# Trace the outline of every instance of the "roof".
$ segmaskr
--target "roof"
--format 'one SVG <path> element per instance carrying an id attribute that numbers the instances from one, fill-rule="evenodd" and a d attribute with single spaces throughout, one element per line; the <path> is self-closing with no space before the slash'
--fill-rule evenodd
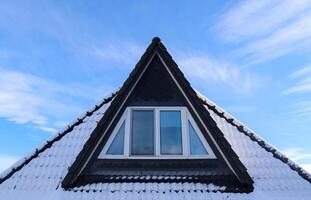
<path id="1" fill-rule="evenodd" d="M 6 171 L 0 175 L 0 193 L 1 199 L 42 199 L 43 194 L 45 199 L 101 199 L 105 196 L 105 199 L 144 199 L 148 198 L 157 199 L 242 199 L 308 199 L 311 195 L 311 175 L 283 155 L 272 146 L 203 95 L 198 92 L 195 94 L 201 99 L 205 106 L 206 111 L 208 111 L 240 160 L 247 169 L 254 182 L 254 191 L 250 193 L 232 193 L 224 192 L 225 188 L 210 184 L 190 183 L 104 183 L 90 184 L 65 190 L 61 187 L 61 183 L 69 168 L 75 160 L 77 156 L 109 106 L 115 95 L 114 93 L 80 117 L 63 131 L 59 133 L 52 139 L 48 141 L 29 156 L 19 161 Z M 151 179 L 153 177 L 145 177 Z"/>

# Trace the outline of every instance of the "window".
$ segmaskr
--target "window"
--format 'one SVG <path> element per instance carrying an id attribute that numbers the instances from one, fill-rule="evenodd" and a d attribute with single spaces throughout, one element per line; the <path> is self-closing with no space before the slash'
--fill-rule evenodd
<path id="1" fill-rule="evenodd" d="M 182 155 L 182 138 L 181 119 L 181 115 L 180 111 L 160 111 L 160 151 L 161 155 Z"/>
<path id="2" fill-rule="evenodd" d="M 188 122 L 189 130 L 189 135 L 190 151 L 190 155 L 207 155 L 208 153 L 205 148 L 203 144 L 190 122 Z"/>
<path id="3" fill-rule="evenodd" d="M 119 121 L 99 156 L 99 158 L 150 158 L 172 158 L 176 159 L 183 158 L 216 158 L 212 151 L 205 138 L 196 124 L 186 107 L 128 107 Z"/>
<path id="4" fill-rule="evenodd" d="M 107 151 L 107 155 L 122 155 L 124 151 L 124 140 L 125 128 L 124 124 L 126 124 L 123 122 L 115 137 L 109 147 Z"/>
<path id="5" fill-rule="evenodd" d="M 154 114 L 152 110 L 133 110 L 132 112 L 132 116 L 131 147 L 131 155 L 153 155 L 154 153 Z"/>

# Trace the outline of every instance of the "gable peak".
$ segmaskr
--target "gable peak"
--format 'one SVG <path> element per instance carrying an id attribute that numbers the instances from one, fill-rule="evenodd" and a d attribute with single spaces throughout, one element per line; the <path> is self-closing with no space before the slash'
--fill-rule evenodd
<path id="1" fill-rule="evenodd" d="M 155 36 L 152 40 L 152 42 L 157 43 L 161 42 L 161 39 L 159 37 Z"/>

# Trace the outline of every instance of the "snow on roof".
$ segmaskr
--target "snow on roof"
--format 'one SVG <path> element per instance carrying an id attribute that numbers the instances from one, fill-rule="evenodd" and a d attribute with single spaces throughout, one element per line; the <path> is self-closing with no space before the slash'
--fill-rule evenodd
<path id="1" fill-rule="evenodd" d="M 33 200 L 40 199 L 64 199 L 68 200 L 73 199 L 144 199 L 212 199 L 216 200 L 225 199 L 245 200 L 270 199 L 293 199 L 297 200 L 302 199 L 309 199 L 311 195 L 311 186 L 310 182 L 311 178 L 309 174 L 276 150 L 276 149 L 254 134 L 251 130 L 236 120 L 201 94 L 197 93 L 199 97 L 205 101 L 206 108 L 224 134 L 226 138 L 248 171 L 254 182 L 254 191 L 250 193 L 229 193 L 223 192 L 224 188 L 216 186 L 212 184 L 207 185 L 198 183 L 103 183 L 91 184 L 67 190 L 61 189 L 61 182 L 73 162 L 106 110 L 109 105 L 113 95 L 96 106 L 63 131 L 50 140 L 29 156 L 19 161 L 15 165 L 0 176 L 0 196 L 1 199 L 21 199 L 25 200 L 29 199 Z"/>
<path id="2" fill-rule="evenodd" d="M 238 130 L 246 135 L 256 142 L 267 151 L 272 153 L 274 157 L 278 158 L 279 159 L 290 166 L 293 170 L 297 171 L 300 175 L 311 183 L 311 174 L 302 168 L 297 164 L 288 158 L 283 154 L 279 151 L 278 152 L 277 148 L 270 144 L 262 138 L 259 136 L 255 134 L 255 132 L 247 127 L 241 122 L 236 119 L 223 109 L 218 106 L 213 102 L 209 99 L 200 93 L 196 91 L 199 98 L 201 98 L 204 102 L 207 107 L 208 110 L 212 110 L 214 115 L 215 114 L 216 114 L 224 119 L 233 126 L 235 126 Z M 214 116 L 213 119 L 217 122 Z M 221 129 L 224 133 L 225 135 L 225 132 Z M 220 123 L 223 124 L 225 123 Z"/>

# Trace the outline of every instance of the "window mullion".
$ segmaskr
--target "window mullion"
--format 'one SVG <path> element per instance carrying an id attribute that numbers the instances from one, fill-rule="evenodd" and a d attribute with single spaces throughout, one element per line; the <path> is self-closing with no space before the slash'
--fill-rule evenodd
<path id="1" fill-rule="evenodd" d="M 129 155 L 130 157 L 130 138 L 131 130 L 130 132 L 131 126 L 131 109 L 128 109 L 126 115 L 127 115 L 125 121 L 125 130 L 124 147 L 124 155 L 128 157 Z"/>
<path id="2" fill-rule="evenodd" d="M 155 109 L 155 148 L 156 156 L 160 156 L 160 114 L 159 109 Z"/>
<path id="3" fill-rule="evenodd" d="M 182 135 L 183 151 L 183 155 L 187 157 L 189 157 L 189 132 L 187 124 L 188 122 L 187 114 L 186 109 L 183 108 L 182 111 L 182 116 L 181 114 L 182 120 L 181 118 L 182 124 Z"/>

